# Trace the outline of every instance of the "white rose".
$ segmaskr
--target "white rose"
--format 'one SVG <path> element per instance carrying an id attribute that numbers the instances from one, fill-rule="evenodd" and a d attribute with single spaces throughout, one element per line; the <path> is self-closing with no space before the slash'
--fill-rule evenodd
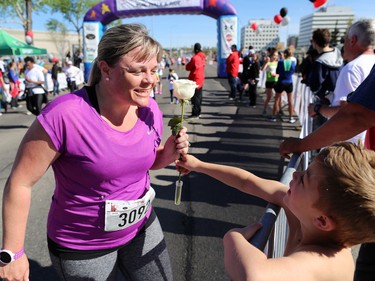
<path id="1" fill-rule="evenodd" d="M 180 100 L 190 100 L 193 96 L 198 85 L 197 86 L 196 82 L 186 79 L 180 79 L 175 81 L 174 82 L 174 90 L 173 92 L 175 97 L 176 97 Z"/>

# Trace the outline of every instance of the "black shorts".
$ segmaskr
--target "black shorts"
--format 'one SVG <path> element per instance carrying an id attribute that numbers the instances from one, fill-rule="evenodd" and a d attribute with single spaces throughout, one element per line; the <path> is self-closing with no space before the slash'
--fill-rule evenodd
<path id="1" fill-rule="evenodd" d="M 267 82 L 266 80 L 265 86 L 267 89 L 271 89 L 269 88 L 273 89 L 276 83 L 277 82 Z"/>
<path id="2" fill-rule="evenodd" d="M 284 91 L 287 93 L 292 93 L 293 91 L 293 85 L 292 83 L 288 84 L 276 83 L 276 84 L 274 88 L 275 92 L 278 93 L 282 93 Z"/>

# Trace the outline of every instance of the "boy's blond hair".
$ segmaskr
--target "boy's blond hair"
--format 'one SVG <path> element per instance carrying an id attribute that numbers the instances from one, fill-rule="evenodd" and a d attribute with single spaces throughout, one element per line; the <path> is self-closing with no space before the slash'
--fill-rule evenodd
<path id="1" fill-rule="evenodd" d="M 355 145 L 349 142 L 342 142 L 333 145 L 322 150 L 315 160 L 322 164 L 323 168 L 326 173 L 327 177 L 325 181 L 319 185 L 319 199 L 314 206 L 323 211 L 335 222 L 336 226 L 332 237 L 341 245 L 350 246 L 363 243 L 371 242 L 375 242 L 375 152 L 365 149 L 362 144 Z"/>

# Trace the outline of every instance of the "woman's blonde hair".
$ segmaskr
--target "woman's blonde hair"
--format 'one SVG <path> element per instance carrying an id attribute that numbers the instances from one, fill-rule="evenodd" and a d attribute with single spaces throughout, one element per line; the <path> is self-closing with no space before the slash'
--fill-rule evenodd
<path id="1" fill-rule="evenodd" d="M 361 143 L 357 145 L 349 142 L 341 142 L 326 148 L 321 151 L 314 161 L 318 161 L 322 165 L 326 175 L 324 182 L 319 183 L 319 200 L 313 205 L 323 211 L 327 215 L 332 218 L 336 225 L 334 232 L 334 238 L 338 243 L 348 246 L 369 242 L 375 242 L 375 152 L 365 149 Z"/>
<path id="2" fill-rule="evenodd" d="M 162 57 L 162 46 L 148 34 L 146 27 L 140 24 L 123 24 L 109 29 L 106 31 L 100 41 L 98 48 L 98 54 L 93 63 L 88 82 L 88 86 L 93 86 L 99 83 L 101 79 L 101 73 L 99 66 L 100 61 L 105 61 L 112 68 L 119 60 L 123 56 L 138 47 L 142 47 L 141 49 L 135 58 L 136 61 L 146 61 L 156 56 L 158 62 L 160 62 Z"/>

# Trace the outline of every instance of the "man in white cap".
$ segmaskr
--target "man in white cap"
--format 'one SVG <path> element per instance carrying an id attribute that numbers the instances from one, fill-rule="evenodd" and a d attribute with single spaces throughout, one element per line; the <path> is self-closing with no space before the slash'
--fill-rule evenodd
<path id="1" fill-rule="evenodd" d="M 243 91 L 248 92 L 249 90 L 250 69 L 253 62 L 253 60 L 252 58 L 255 53 L 255 51 L 252 46 L 249 46 L 249 49 L 247 54 L 243 59 L 242 66 L 243 64 L 243 73 L 241 79 L 241 81 L 243 85 L 243 89 L 241 92 L 240 93 L 240 100 L 242 100 L 243 92 Z"/>
<path id="2" fill-rule="evenodd" d="M 67 81 L 70 92 L 77 90 L 76 80 L 79 75 L 81 70 L 73 65 L 72 61 L 69 60 L 67 63 L 68 67 L 66 68 L 65 72 L 67 79 Z"/>

